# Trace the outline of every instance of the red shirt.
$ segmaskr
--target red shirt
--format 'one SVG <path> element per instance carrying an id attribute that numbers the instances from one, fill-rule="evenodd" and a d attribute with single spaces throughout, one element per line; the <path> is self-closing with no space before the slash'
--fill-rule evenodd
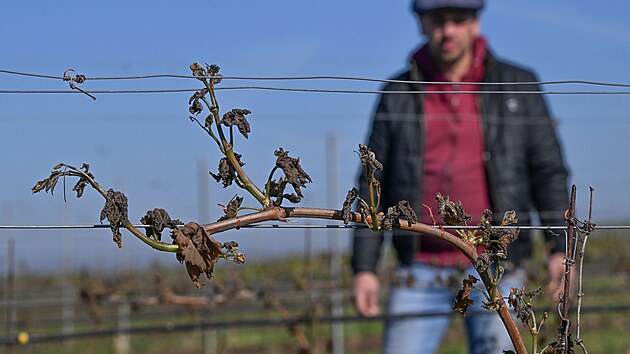
<path id="1" fill-rule="evenodd" d="M 480 117 L 479 96 L 475 94 L 443 93 L 445 94 L 424 94 L 424 154 L 423 159 L 422 202 L 431 208 L 439 225 L 442 219 L 437 215 L 437 204 L 435 198 L 437 192 L 449 197 L 452 201 L 461 201 L 466 211 L 472 218 L 470 225 L 476 225 L 483 211 L 491 207 L 483 158 L 484 140 Z M 416 260 L 441 266 L 467 265 L 467 258 L 454 248 L 445 242 L 436 238 L 422 237 Z M 486 51 L 486 40 L 478 37 L 473 44 L 473 62 L 468 72 L 460 81 L 465 82 L 482 82 L 485 69 L 483 63 Z M 433 62 L 427 44 L 413 56 L 426 80 L 436 82 L 445 82 L 449 81 Z M 431 91 L 477 91 L 480 85 L 440 84 L 426 84 L 425 89 Z M 432 223 L 427 210 L 422 210 L 421 219 L 423 223 Z"/>

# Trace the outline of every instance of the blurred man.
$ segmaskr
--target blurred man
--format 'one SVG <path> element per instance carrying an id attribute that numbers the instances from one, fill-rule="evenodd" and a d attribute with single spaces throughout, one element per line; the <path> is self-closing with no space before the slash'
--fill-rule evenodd
<path id="1" fill-rule="evenodd" d="M 400 200 L 408 200 L 425 223 L 432 223 L 424 203 L 437 215 L 435 196 L 438 192 L 454 201 L 460 200 L 475 225 L 485 209 L 491 209 L 499 222 L 506 210 L 516 210 L 521 224 L 531 224 L 530 211 L 537 210 L 542 225 L 563 225 L 563 211 L 568 207 L 567 173 L 553 123 L 542 94 L 493 93 L 484 91 L 538 91 L 538 85 L 484 85 L 479 83 L 537 82 L 537 78 L 527 70 L 498 60 L 488 48 L 487 42 L 480 34 L 479 12 L 484 6 L 483 0 L 414 0 L 412 5 L 427 41 L 411 58 L 408 70 L 395 78 L 400 81 L 386 85 L 385 91 L 446 91 L 438 94 L 383 94 L 373 118 L 368 144 L 385 167 L 377 177 L 382 185 L 382 208 L 394 205 Z M 449 287 L 446 280 L 460 269 L 468 269 L 465 274 L 478 275 L 464 256 L 441 240 L 394 231 L 392 239 L 399 263 L 387 310 L 388 315 L 450 311 L 456 289 Z M 384 235 L 360 228 L 355 234 L 352 260 L 356 308 L 365 316 L 379 316 L 379 281 L 375 273 Z M 436 353 L 450 320 L 449 316 L 388 319 L 384 341 L 385 354 Z M 466 316 L 470 353 L 499 353 L 511 347 L 508 335 L 496 312 Z M 521 261 L 531 254 L 530 238 L 522 232 L 520 238 L 511 245 L 509 257 L 511 264 L 500 285 L 501 294 L 508 295 L 510 287 L 522 287 L 525 277 Z M 563 273 L 564 239 L 547 235 L 552 253 L 547 260 L 550 279 L 547 289 L 556 290 Z M 476 290 L 475 306 L 484 299 Z M 361 194 L 366 195 L 366 182 L 361 180 Z M 452 93 L 452 91 L 473 91 L 473 93 Z"/>

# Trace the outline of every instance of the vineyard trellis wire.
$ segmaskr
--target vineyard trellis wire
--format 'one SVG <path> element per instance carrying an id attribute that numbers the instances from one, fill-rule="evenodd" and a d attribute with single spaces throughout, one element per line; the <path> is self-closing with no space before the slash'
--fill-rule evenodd
<path id="1" fill-rule="evenodd" d="M 134 75 L 126 76 L 90 77 L 83 75 L 68 75 L 58 76 L 0 69 L 0 73 L 30 77 L 70 81 L 72 90 L 30 90 L 0 89 L 0 94 L 59 94 L 78 93 L 89 94 L 77 86 L 73 86 L 73 82 L 82 83 L 89 80 L 97 81 L 118 80 L 136 80 L 165 78 L 188 79 L 196 79 L 194 75 L 164 74 Z M 445 90 L 441 91 L 427 90 L 397 91 L 371 90 L 327 89 L 288 87 L 258 86 L 227 86 L 215 88 L 218 90 L 260 90 L 323 93 L 372 94 L 419 94 L 478 93 L 478 91 L 462 90 Z M 417 81 L 382 79 L 364 77 L 321 75 L 316 76 L 286 76 L 282 77 L 246 76 L 219 76 L 223 80 L 272 81 L 338 80 L 343 81 L 357 81 L 379 83 L 400 83 L 423 84 L 430 83 L 426 81 Z M 430 82 L 431 84 L 444 85 L 512 86 L 553 85 L 581 85 L 626 88 L 630 88 L 630 84 L 599 81 L 577 80 L 556 80 L 552 81 L 500 82 Z M 629 95 L 630 91 L 553 91 L 511 90 L 491 90 L 481 89 L 485 94 L 534 94 L 557 95 Z M 90 94 L 135 94 L 196 92 L 198 88 L 184 88 L 172 89 L 161 89 L 111 90 L 89 90 Z M 197 77 L 210 79 L 219 78 L 211 75 Z"/>

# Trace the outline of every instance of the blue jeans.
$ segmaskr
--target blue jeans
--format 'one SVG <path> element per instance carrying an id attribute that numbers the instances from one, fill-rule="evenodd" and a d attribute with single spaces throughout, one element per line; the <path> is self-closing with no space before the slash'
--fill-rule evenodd
<path id="1" fill-rule="evenodd" d="M 389 315 L 396 315 L 426 313 L 441 313 L 449 315 L 389 319 L 385 322 L 384 354 L 427 354 L 436 353 L 451 320 L 453 298 L 461 287 L 461 280 L 458 281 L 458 289 L 448 287 L 447 279 L 457 271 L 453 268 L 445 268 L 416 263 L 411 267 L 399 268 L 398 278 L 403 280 L 400 285 L 391 289 L 387 311 Z M 500 318 L 495 312 L 482 309 L 480 305 L 485 299 L 482 293 L 474 289 L 470 296 L 475 302 L 469 307 L 465 322 L 468 333 L 468 341 L 471 354 L 486 354 L 503 353 L 503 350 L 513 349 L 509 336 Z M 525 280 L 525 273 L 521 269 L 504 275 L 499 285 L 499 290 L 503 296 L 507 296 L 511 287 L 522 287 Z M 465 272 L 464 276 L 470 274 L 480 278 L 476 270 L 472 267 Z M 411 285 L 405 284 L 405 280 L 411 272 L 414 280 Z M 484 314 L 470 314 L 482 310 Z M 480 282 L 476 284 L 483 288 L 483 284 Z"/>

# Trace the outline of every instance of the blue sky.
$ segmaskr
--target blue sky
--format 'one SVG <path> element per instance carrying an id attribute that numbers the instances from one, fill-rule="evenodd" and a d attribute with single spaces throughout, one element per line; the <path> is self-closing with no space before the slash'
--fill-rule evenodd
<path id="1" fill-rule="evenodd" d="M 167 73 L 187 75 L 193 61 L 219 64 L 224 75 L 270 76 L 335 75 L 387 78 L 404 69 L 410 52 L 423 42 L 406 0 L 282 1 L 260 2 L 233 0 L 191 3 L 166 1 L 50 2 L 17 1 L 0 3 L 1 69 L 60 75 L 69 67 L 86 76 L 116 76 Z M 221 215 L 216 203 L 225 203 L 240 190 L 224 190 L 208 180 L 207 215 L 199 215 L 198 170 L 215 167 L 219 156 L 210 140 L 188 120 L 187 101 L 190 94 L 174 94 L 97 95 L 96 102 L 82 95 L 0 95 L 0 166 L 4 167 L 0 190 L 0 224 L 97 224 L 103 199 L 90 191 L 78 201 L 68 192 L 68 202 L 63 201 L 61 185 L 55 195 L 31 195 L 30 187 L 60 161 L 71 164 L 91 163 L 93 172 L 104 187 L 122 190 L 130 198 L 130 218 L 136 222 L 149 208 L 162 207 L 181 220 L 208 222 Z M 315 182 L 305 190 L 304 206 L 339 207 L 346 190 L 353 186 L 357 169 L 356 146 L 365 140 L 376 95 L 248 91 L 221 91 L 218 96 L 222 110 L 250 108 L 252 132 L 248 141 L 239 140 L 237 150 L 244 154 L 247 172 L 262 185 L 274 161 L 273 150 L 281 146 L 300 158 Z M 490 0 L 482 16 L 482 29 L 497 56 L 532 67 L 543 80 L 589 80 L 630 83 L 630 3 L 624 0 L 600 2 L 597 7 L 590 1 L 555 2 Z M 548 99 L 559 129 L 573 183 L 577 184 L 580 215 L 585 218 L 589 186 L 596 187 L 595 218 L 601 224 L 630 219 L 621 205 L 630 200 L 628 160 L 630 124 L 630 95 L 549 95 Z M 63 253 L 75 253 L 73 262 L 80 266 L 90 263 L 99 265 L 126 264 L 137 258 L 146 263 L 155 259 L 175 264 L 174 256 L 154 253 L 126 234 L 121 251 L 112 243 L 108 231 L 36 232 L 0 230 L 0 258 L 4 258 L 7 238 L 15 238 L 20 262 L 58 268 Z M 253 259 L 284 249 L 302 250 L 303 231 L 257 232 L 243 230 L 222 235 L 218 238 L 239 240 Z M 133 81 L 88 81 L 80 86 L 85 89 L 198 88 L 196 81 L 177 78 Z M 380 84 L 331 81 L 313 82 L 249 82 L 225 80 L 222 85 L 261 84 L 277 86 L 376 90 Z M 337 136 L 338 165 L 338 203 L 327 204 L 326 136 Z M 0 74 L 0 89 L 66 89 L 68 84 L 57 80 L 39 79 Z M 544 87 L 553 91 L 608 90 L 612 88 L 567 85 Z M 324 231 L 312 232 L 320 247 L 329 242 Z"/>

